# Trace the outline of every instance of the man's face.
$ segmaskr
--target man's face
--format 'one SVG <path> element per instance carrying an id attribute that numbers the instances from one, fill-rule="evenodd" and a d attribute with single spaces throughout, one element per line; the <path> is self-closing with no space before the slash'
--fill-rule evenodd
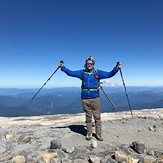
<path id="1" fill-rule="evenodd" d="M 92 69 L 94 66 L 93 62 L 89 62 L 88 60 L 87 64 L 87 68 L 88 70 L 92 70 Z"/>

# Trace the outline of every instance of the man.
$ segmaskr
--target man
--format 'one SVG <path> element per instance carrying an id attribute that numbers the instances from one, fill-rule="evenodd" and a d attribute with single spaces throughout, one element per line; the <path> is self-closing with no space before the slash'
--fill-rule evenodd
<path id="1" fill-rule="evenodd" d="M 92 136 L 92 116 L 94 117 L 95 123 L 96 137 L 99 141 L 103 141 L 101 129 L 101 122 L 100 105 L 99 92 L 100 86 L 99 88 L 100 79 L 104 79 L 109 78 L 113 76 L 117 73 L 121 66 L 121 64 L 116 65 L 113 69 L 112 71 L 108 72 L 100 70 L 95 70 L 94 66 L 95 64 L 95 59 L 91 56 L 90 56 L 86 58 L 86 59 L 84 67 L 84 70 L 79 70 L 75 71 L 69 70 L 69 69 L 65 67 L 63 63 L 60 63 L 61 71 L 65 72 L 68 76 L 79 78 L 81 81 L 82 79 L 81 92 L 81 96 L 83 108 L 85 112 L 86 119 L 86 123 L 87 131 L 86 140 L 91 140 Z"/>

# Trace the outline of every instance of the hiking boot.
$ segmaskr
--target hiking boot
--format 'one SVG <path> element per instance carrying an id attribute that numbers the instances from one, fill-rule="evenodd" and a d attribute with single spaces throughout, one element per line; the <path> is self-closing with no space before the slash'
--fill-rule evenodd
<path id="1" fill-rule="evenodd" d="M 90 141 L 92 138 L 92 133 L 87 133 L 86 138 L 86 140 Z"/>
<path id="2" fill-rule="evenodd" d="M 96 136 L 97 140 L 102 141 L 103 141 L 103 139 L 101 135 L 102 134 L 96 134 Z"/>

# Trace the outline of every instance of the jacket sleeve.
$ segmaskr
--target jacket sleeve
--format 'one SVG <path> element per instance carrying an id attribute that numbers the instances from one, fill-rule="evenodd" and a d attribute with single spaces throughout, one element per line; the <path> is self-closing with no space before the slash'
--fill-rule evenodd
<path id="1" fill-rule="evenodd" d="M 111 78 L 112 77 L 118 72 L 119 68 L 115 67 L 114 67 L 112 71 L 108 72 L 100 70 L 98 70 L 98 74 L 99 78 L 98 76 L 99 80 L 102 79 Z"/>
<path id="2" fill-rule="evenodd" d="M 82 80 L 83 70 L 79 70 L 75 71 L 70 70 L 64 66 L 62 68 L 61 66 L 61 71 L 65 72 L 68 76 L 74 77 L 78 78 Z"/>

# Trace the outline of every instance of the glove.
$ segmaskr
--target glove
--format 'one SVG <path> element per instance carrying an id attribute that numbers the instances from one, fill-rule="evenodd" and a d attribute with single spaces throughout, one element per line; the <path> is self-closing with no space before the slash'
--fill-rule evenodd
<path id="1" fill-rule="evenodd" d="M 59 66 L 59 67 L 63 67 L 64 66 L 64 62 L 62 61 L 60 61 Z"/>
<path id="2" fill-rule="evenodd" d="M 121 63 L 119 62 L 118 61 L 116 67 L 120 69 L 121 67 Z"/>

